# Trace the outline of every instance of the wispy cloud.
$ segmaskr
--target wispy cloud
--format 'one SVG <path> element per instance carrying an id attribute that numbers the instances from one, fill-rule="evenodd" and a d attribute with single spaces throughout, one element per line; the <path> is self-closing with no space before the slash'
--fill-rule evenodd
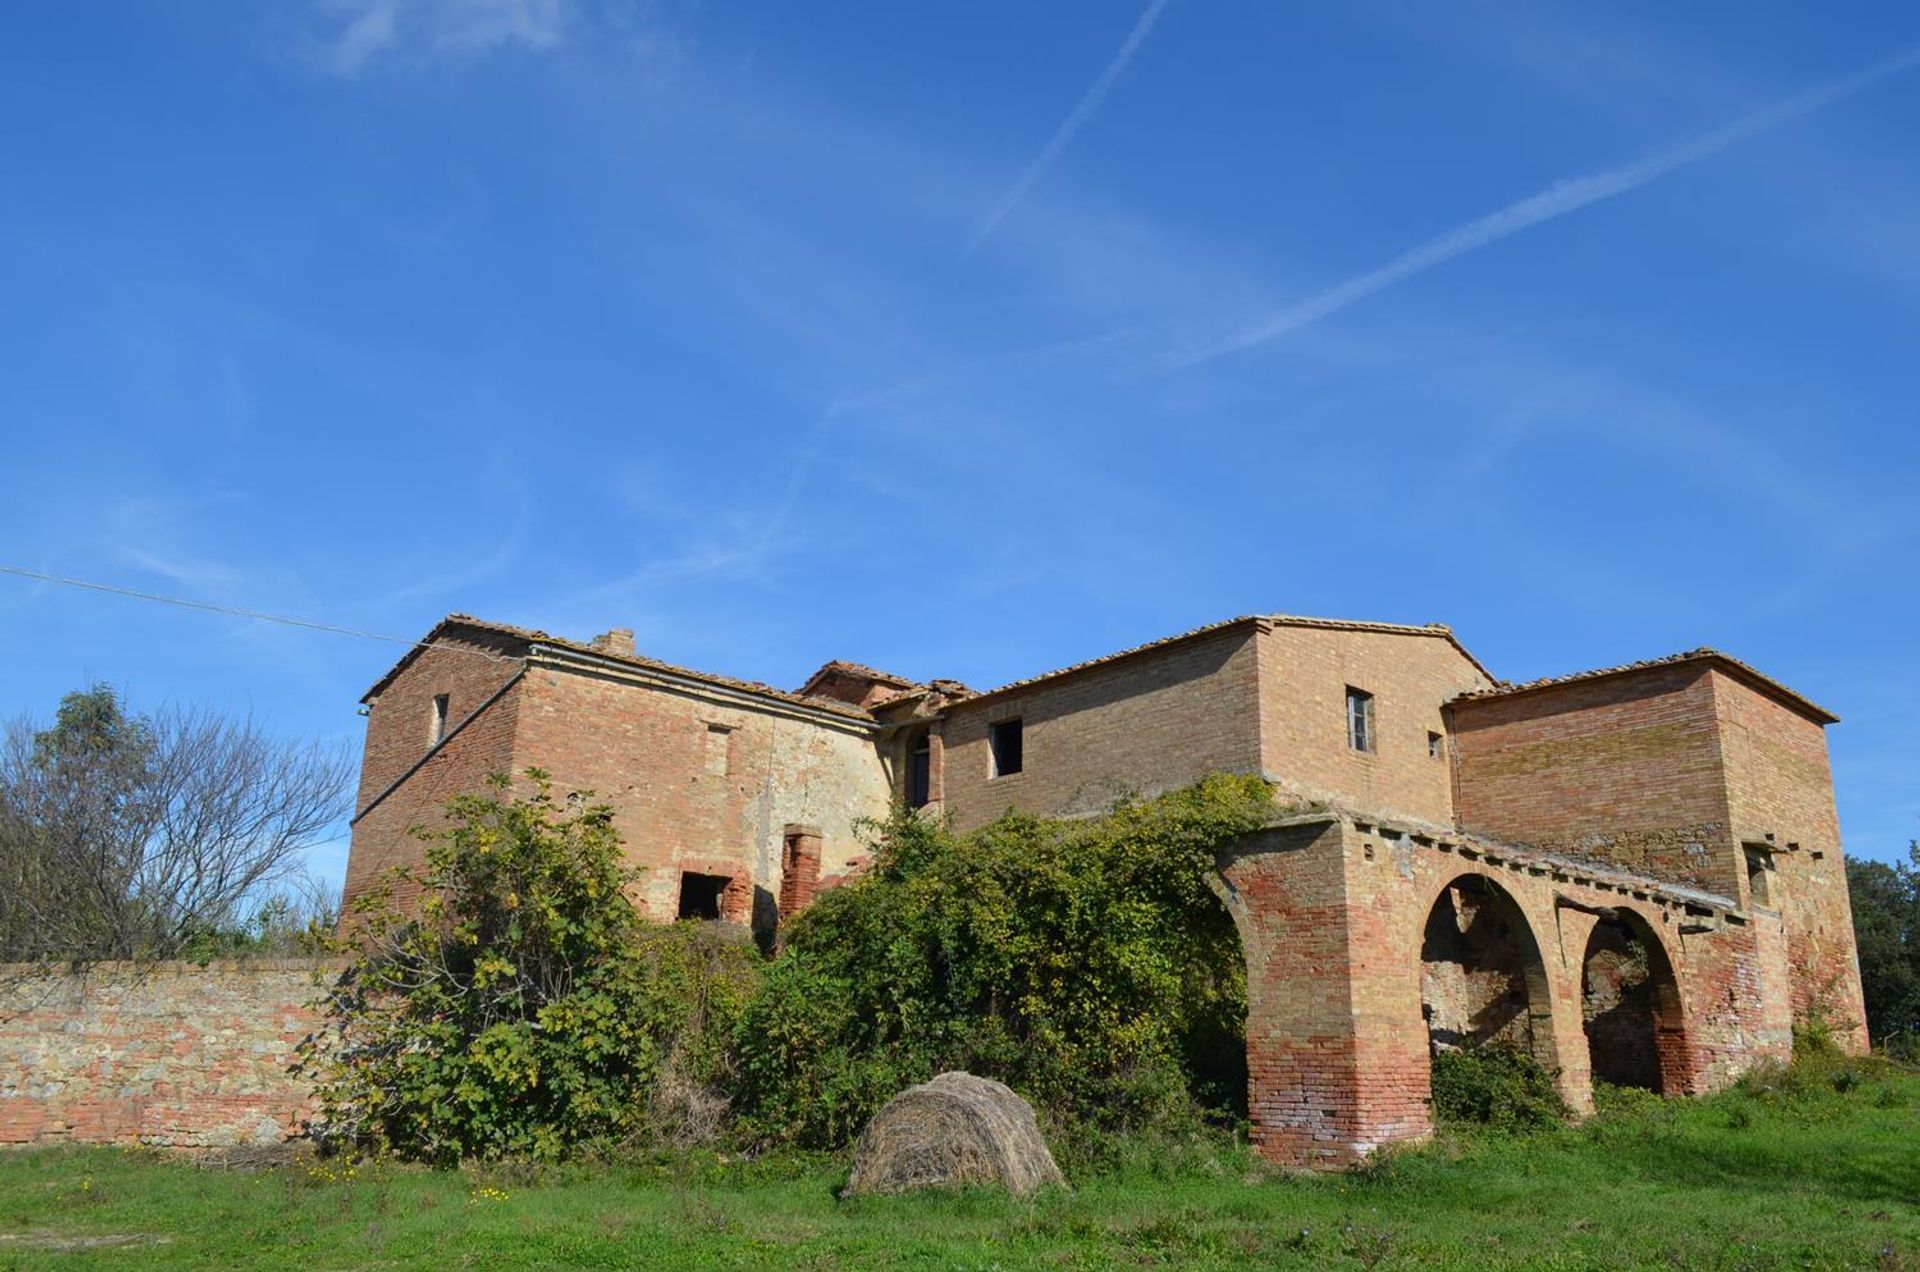
<path id="1" fill-rule="evenodd" d="M 565 0 L 327 0 L 322 9 L 341 25 L 323 43 L 320 60 L 330 71 L 349 77 L 357 74 L 376 58 L 411 48 L 432 52 L 483 52 L 510 44 L 538 50 L 560 42 L 566 18 Z"/>
<path id="2" fill-rule="evenodd" d="M 1056 130 L 1046 145 L 991 210 L 962 251 L 960 258 L 963 262 L 982 246 L 1046 174 L 1076 136 L 1102 105 L 1118 78 L 1125 70 L 1171 0 L 1151 0 L 1114 57 Z"/>
<path id="3" fill-rule="evenodd" d="M 1379 267 L 1324 290 L 1270 316 L 1241 333 L 1178 359 L 1177 365 L 1194 365 L 1278 339 L 1435 267 L 1498 242 L 1534 226 L 1631 191 L 1738 144 L 1826 108 L 1920 65 L 1920 46 L 1915 46 L 1866 68 L 1801 93 L 1698 136 L 1663 147 L 1625 165 L 1581 177 L 1562 180 L 1529 197 L 1435 237 Z"/>

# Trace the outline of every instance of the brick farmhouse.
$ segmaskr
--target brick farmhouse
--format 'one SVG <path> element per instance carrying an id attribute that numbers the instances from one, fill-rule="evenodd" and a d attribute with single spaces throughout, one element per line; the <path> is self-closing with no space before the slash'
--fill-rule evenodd
<path id="1" fill-rule="evenodd" d="M 969 830 L 1014 807 L 1050 816 L 1096 813 L 1124 794 L 1171 790 L 1215 771 L 1264 774 L 1280 792 L 1272 826 L 1241 841 L 1221 863 L 1220 893 L 1239 926 L 1249 970 L 1249 1103 L 1257 1145 L 1276 1160 L 1333 1166 L 1429 1131 L 1429 1060 L 1435 1049 L 1497 1039 L 1525 1048 L 1556 1071 L 1568 1102 L 1587 1109 L 1595 1077 L 1678 1095 L 1716 1089 L 1759 1061 L 1786 1057 L 1795 1025 L 1821 1018 L 1854 1050 L 1866 1047 L 1864 1013 L 1824 730 L 1835 716 L 1737 659 L 1708 649 L 1520 685 L 1499 681 L 1445 628 L 1272 616 L 1240 617 L 984 692 L 831 661 L 793 692 L 673 666 L 642 656 L 622 629 L 583 643 L 458 615 L 443 620 L 366 694 L 368 726 L 347 881 L 348 902 L 422 847 L 408 832 L 490 773 L 544 767 L 561 790 L 590 789 L 612 804 L 629 854 L 645 869 L 636 902 L 654 917 L 718 919 L 770 938 L 779 920 L 863 867 L 857 823 L 903 801 Z"/>

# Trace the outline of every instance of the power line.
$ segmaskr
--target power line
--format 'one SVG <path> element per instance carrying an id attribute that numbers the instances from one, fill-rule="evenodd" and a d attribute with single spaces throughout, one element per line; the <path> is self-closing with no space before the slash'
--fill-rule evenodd
<path id="1" fill-rule="evenodd" d="M 166 605 L 327 633 L 354 637 L 418 648 L 444 649 L 485 657 L 494 661 L 505 661 L 504 656 L 466 646 L 418 640 L 302 618 L 152 593 L 116 585 L 60 576 L 24 568 L 0 564 L 0 573 L 50 583 Z"/>

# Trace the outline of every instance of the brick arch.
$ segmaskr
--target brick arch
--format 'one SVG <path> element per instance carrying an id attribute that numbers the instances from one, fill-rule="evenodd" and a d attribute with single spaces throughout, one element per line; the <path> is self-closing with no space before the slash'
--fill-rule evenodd
<path id="1" fill-rule="evenodd" d="M 1686 1007 L 1675 963 L 1658 926 L 1636 907 L 1622 904 L 1597 917 L 1585 936 L 1579 961 L 1572 970 L 1578 975 L 1583 1035 L 1591 1078 L 1670 1094 L 1683 1094 L 1691 1090 L 1692 1070 Z"/>
<path id="2" fill-rule="evenodd" d="M 1517 1046 L 1552 1071 L 1562 1067 L 1554 1017 L 1555 985 L 1544 943 L 1522 900 L 1488 870 L 1469 869 L 1455 872 L 1427 892 L 1419 910 L 1421 926 L 1412 945 L 1420 984 L 1420 1008 L 1430 1056 L 1437 1048 L 1499 1043 Z"/>

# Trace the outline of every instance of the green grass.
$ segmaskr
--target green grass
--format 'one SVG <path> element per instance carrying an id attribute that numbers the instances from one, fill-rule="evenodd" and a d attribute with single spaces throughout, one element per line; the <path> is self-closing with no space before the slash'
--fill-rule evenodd
<path id="1" fill-rule="evenodd" d="M 992 1190 L 839 1201 L 843 1164 L 822 1160 L 719 1162 L 711 1154 L 674 1163 L 445 1173 L 324 1163 L 245 1173 L 115 1150 L 33 1150 L 0 1154 L 0 1268 L 526 1268 L 559 1267 L 783 1268 L 1526 1267 L 1575 1268 L 1920 1268 L 1920 1075 L 1830 1059 L 1703 1101 L 1617 1100 L 1593 1122 L 1517 1140 L 1454 1136 L 1345 1177 L 1295 1177 L 1265 1169 L 1242 1152 L 1201 1144 L 1132 1148 L 1106 1171 L 1078 1171 L 1075 1189 L 1020 1202 Z"/>

